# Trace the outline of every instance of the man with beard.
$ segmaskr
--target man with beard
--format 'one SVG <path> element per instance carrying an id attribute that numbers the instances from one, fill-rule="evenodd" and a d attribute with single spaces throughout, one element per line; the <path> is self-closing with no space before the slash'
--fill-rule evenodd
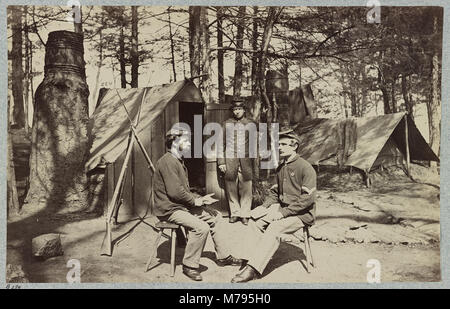
<path id="1" fill-rule="evenodd" d="M 166 145 L 169 151 L 161 157 L 156 164 L 153 183 L 154 193 L 154 213 L 160 220 L 178 224 L 185 227 L 188 231 L 188 238 L 183 259 L 183 273 L 191 279 L 197 281 L 201 281 L 202 277 L 199 271 L 199 261 L 210 232 L 215 245 L 218 266 L 233 265 L 241 265 L 242 261 L 231 256 L 226 246 L 226 234 L 217 232 L 217 225 L 219 218 L 217 211 L 203 207 L 218 201 L 210 195 L 196 197 L 190 190 L 187 171 L 183 158 L 190 153 L 191 146 L 189 131 L 179 125 L 175 125 L 166 135 Z"/>

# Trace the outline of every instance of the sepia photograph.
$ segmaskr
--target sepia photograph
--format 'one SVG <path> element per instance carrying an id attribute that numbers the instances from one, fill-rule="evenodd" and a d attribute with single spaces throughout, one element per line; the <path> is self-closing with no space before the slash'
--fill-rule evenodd
<path id="1" fill-rule="evenodd" d="M 440 199 L 441 105 L 444 8 L 439 6 L 388 6 L 376 1 L 361 1 L 360 6 L 254 6 L 216 6 L 84 5 L 82 1 L 61 1 L 61 5 L 44 5 L 7 5 L 7 40 L 2 43 L 7 51 L 7 151 L 6 270 L 6 284 L 43 283 L 136 283 L 196 283 L 203 284 L 227 283 L 233 290 L 242 288 L 242 283 L 362 283 L 441 282 L 441 232 Z"/>

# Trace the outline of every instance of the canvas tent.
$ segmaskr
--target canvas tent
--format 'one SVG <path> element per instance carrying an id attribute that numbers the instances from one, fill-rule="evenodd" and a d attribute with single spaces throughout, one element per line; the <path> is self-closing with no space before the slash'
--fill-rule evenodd
<path id="1" fill-rule="evenodd" d="M 371 117 L 343 119 L 315 119 L 299 124 L 295 129 L 301 140 L 300 155 L 312 164 L 334 166 L 339 165 L 339 160 L 343 161 L 341 165 L 355 167 L 366 172 L 381 165 L 386 166 L 403 164 L 406 158 L 406 152 L 407 146 L 406 135 L 408 139 L 409 154 L 410 160 L 431 161 L 440 161 L 428 145 L 410 117 L 404 113 L 391 114 Z"/>
<path id="2" fill-rule="evenodd" d="M 187 80 L 154 87 L 138 88 L 101 89 L 99 98 L 96 109 L 91 117 L 91 129 L 92 143 L 89 158 L 86 164 L 87 171 L 92 170 L 100 164 L 111 163 L 115 162 L 127 147 L 127 143 L 130 130 L 130 123 L 127 117 L 127 113 L 121 102 L 123 102 L 132 120 L 139 118 L 137 122 L 136 128 L 138 135 L 145 135 L 150 128 L 155 119 L 160 115 L 171 102 L 202 102 L 201 93 L 191 81 Z M 144 91 L 146 91 L 145 100 L 142 102 Z"/>
<path id="3" fill-rule="evenodd" d="M 112 255 L 112 229 L 111 224 L 119 218 L 124 221 L 138 217 L 142 221 L 148 213 L 152 194 L 152 175 L 153 164 L 166 152 L 165 139 L 165 134 L 175 123 L 184 122 L 192 127 L 195 115 L 203 115 L 204 104 L 200 91 L 189 79 L 174 83 L 154 87 L 138 88 L 112 89 L 101 89 L 96 109 L 90 119 L 91 146 L 88 160 L 85 167 L 88 172 L 99 167 L 105 167 L 105 203 L 108 207 L 106 219 L 106 231 L 105 238 L 102 244 L 102 254 Z M 190 168 L 195 172 L 204 170 L 203 160 L 192 158 L 190 164 L 195 166 Z"/>
<path id="4" fill-rule="evenodd" d="M 189 124 L 193 121 L 194 114 L 202 115 L 204 106 L 201 94 L 197 87 L 189 80 L 184 80 L 175 83 L 145 88 L 135 88 L 101 89 L 96 108 L 90 119 L 91 140 L 92 144 L 86 166 L 86 170 L 90 171 L 98 167 L 105 168 L 105 204 L 109 205 L 114 195 L 114 190 L 118 181 L 125 157 L 130 135 L 130 122 L 127 115 L 127 111 L 132 121 L 137 120 L 136 131 L 147 153 L 154 164 L 166 152 L 165 141 L 165 134 L 176 122 L 185 122 Z M 118 216 L 124 219 L 133 218 L 137 215 L 142 216 L 147 214 L 151 189 L 151 174 L 148 168 L 149 164 L 139 146 L 135 144 L 128 165 L 125 177 L 120 209 Z M 204 173 L 201 159 L 191 159 L 186 165 L 193 171 L 190 176 L 194 178 L 200 178 L 197 173 Z M 125 105 L 125 109 L 121 102 Z"/>

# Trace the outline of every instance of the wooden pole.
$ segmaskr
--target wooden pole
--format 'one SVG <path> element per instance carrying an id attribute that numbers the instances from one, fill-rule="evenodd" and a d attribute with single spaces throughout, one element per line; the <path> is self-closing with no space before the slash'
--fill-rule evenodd
<path id="1" fill-rule="evenodd" d="M 148 164 L 148 168 L 152 170 L 153 173 L 155 170 L 154 166 L 144 146 L 140 140 L 134 127 L 132 125 L 131 128 L 136 139 L 136 141 L 142 152 Z"/>
<path id="2" fill-rule="evenodd" d="M 410 176 L 410 159 L 409 142 L 408 123 L 407 119 L 407 115 L 406 113 L 404 117 L 405 121 L 405 136 L 406 154 L 406 163 L 407 175 Z"/>
<path id="3" fill-rule="evenodd" d="M 369 188 L 371 183 L 370 181 L 370 177 L 369 172 L 370 174 L 370 169 L 367 169 L 365 172 L 366 184 L 367 188 Z"/>
<path id="4" fill-rule="evenodd" d="M 148 168 L 152 170 L 153 173 L 155 171 L 154 166 L 146 150 L 139 137 L 135 127 L 138 123 L 139 119 L 140 111 L 146 97 L 146 95 L 147 89 L 144 90 L 143 96 L 142 98 L 138 116 L 135 120 L 135 121 L 132 120 L 126 107 L 116 87 L 116 92 L 119 97 L 121 103 L 125 110 L 128 120 L 129 120 L 131 129 L 140 148 L 143 153 L 146 160 L 148 164 Z"/>
<path id="5" fill-rule="evenodd" d="M 112 235 L 111 220 L 113 216 L 116 206 L 116 204 L 121 185 L 130 159 L 133 147 L 135 140 L 135 134 L 131 134 L 131 139 L 128 145 L 127 153 L 126 154 L 118 179 L 110 204 L 108 206 L 108 211 L 106 219 L 106 233 L 101 249 L 101 255 L 106 255 L 111 256 L 112 252 Z"/>
<path id="6" fill-rule="evenodd" d="M 108 211 L 106 219 L 106 234 L 102 244 L 101 251 L 101 255 L 105 255 L 112 256 L 112 228 L 111 226 L 113 217 L 116 212 L 118 213 L 118 208 L 117 199 L 121 190 L 123 179 L 129 163 L 132 152 L 133 154 L 134 143 L 137 142 L 143 153 L 149 165 L 149 167 L 154 173 L 154 167 L 144 147 L 140 141 L 135 129 L 135 125 L 138 121 L 138 117 L 133 124 L 133 122 L 130 117 L 127 109 L 120 96 L 116 88 L 116 91 L 125 110 L 128 118 L 130 122 L 131 134 L 125 158 L 118 179 L 112 198 L 108 207 Z M 147 89 L 145 89 L 143 95 L 140 107 L 141 108 L 146 96 Z"/>

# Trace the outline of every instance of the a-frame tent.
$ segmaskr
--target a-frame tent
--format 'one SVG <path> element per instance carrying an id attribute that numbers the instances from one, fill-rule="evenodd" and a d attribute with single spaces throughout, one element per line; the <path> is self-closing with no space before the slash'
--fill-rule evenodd
<path id="1" fill-rule="evenodd" d="M 176 107 L 180 103 L 200 103 L 203 107 L 203 102 L 201 94 L 197 87 L 189 79 L 178 82 L 159 86 L 142 88 L 102 89 L 96 109 L 91 117 L 90 128 L 90 135 L 92 144 L 86 166 L 87 172 L 99 166 L 112 165 L 114 170 L 114 162 L 119 161 L 120 171 L 117 178 L 108 183 L 109 189 L 114 188 L 108 199 L 108 209 L 106 217 L 106 232 L 102 247 L 102 255 L 112 255 L 112 222 L 114 217 L 117 221 L 118 210 L 123 201 L 121 197 L 124 191 L 128 191 L 133 196 L 132 204 L 138 197 L 133 193 L 137 192 L 141 195 L 149 195 L 144 205 L 148 210 L 151 199 L 152 173 L 153 167 L 152 158 L 155 162 L 165 151 L 165 145 L 164 132 L 179 120 L 178 116 L 179 112 Z M 133 164 L 132 158 L 137 157 L 136 147 L 144 158 L 139 164 Z M 129 173 L 134 180 L 130 188 L 126 188 L 125 181 Z M 142 176 L 144 164 L 148 167 L 149 171 Z M 165 120 L 155 125 L 162 118 Z M 140 181 L 135 180 L 141 175 Z M 136 188 L 136 182 L 141 186 Z M 139 219 L 145 220 L 145 215 Z"/>
<path id="2" fill-rule="evenodd" d="M 92 144 L 86 166 L 86 170 L 89 171 L 100 165 L 110 163 L 114 163 L 119 157 L 126 150 L 128 138 L 130 131 L 130 122 L 127 116 L 127 111 L 133 122 L 139 118 L 135 127 L 138 135 L 145 135 L 150 128 L 155 119 L 161 114 L 170 103 L 175 101 L 184 102 L 202 102 L 202 97 L 199 90 L 191 80 L 184 80 L 174 83 L 151 87 L 139 88 L 127 88 L 101 89 L 97 105 L 95 110 L 90 119 L 90 135 L 92 139 Z M 122 102 L 125 105 L 126 109 L 122 106 Z"/>
<path id="3" fill-rule="evenodd" d="M 364 171 L 367 173 L 372 169 L 381 165 L 385 166 L 406 163 L 410 160 L 425 161 L 439 161 L 439 159 L 429 146 L 409 115 L 405 113 L 392 114 L 369 117 L 342 119 L 314 119 L 298 125 L 295 130 L 299 134 L 301 141 L 299 152 L 302 157 L 314 165 L 333 166 L 338 165 L 339 155 L 343 153 L 342 165 L 354 167 Z"/>

